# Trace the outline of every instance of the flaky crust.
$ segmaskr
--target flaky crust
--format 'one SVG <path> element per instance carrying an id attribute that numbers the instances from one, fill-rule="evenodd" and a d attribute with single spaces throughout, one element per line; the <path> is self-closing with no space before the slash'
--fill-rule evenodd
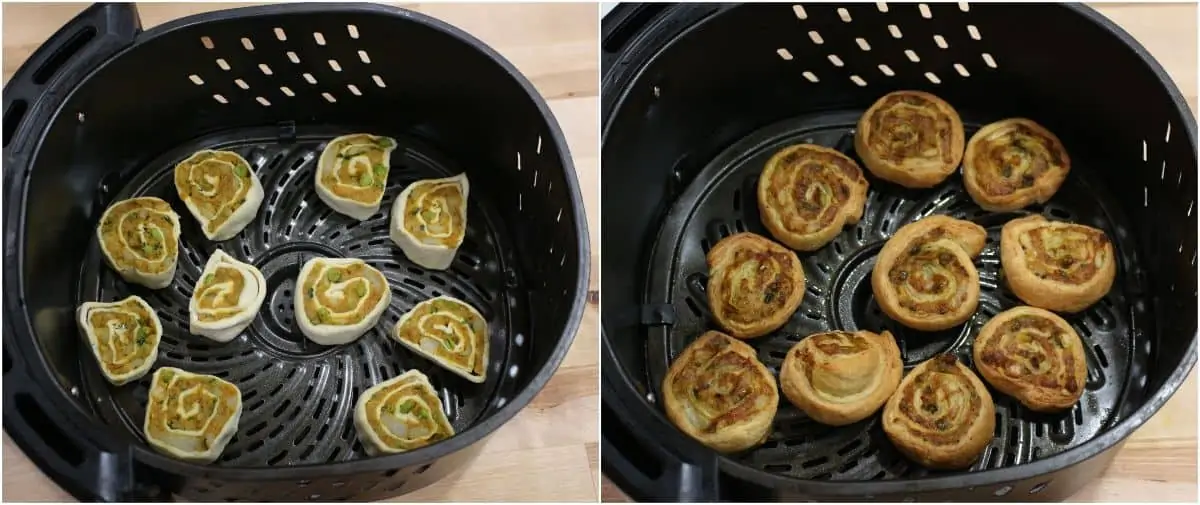
<path id="1" fill-rule="evenodd" d="M 1112 287 L 1116 271 L 1116 258 L 1112 243 L 1102 230 L 1074 223 L 1050 221 L 1039 214 L 1008 221 L 1002 229 L 1000 249 L 1002 266 L 1007 284 L 1016 296 L 1030 305 L 1058 312 L 1071 313 L 1082 311 L 1105 296 Z"/>
<path id="2" fill-rule="evenodd" d="M 840 426 L 858 422 L 879 410 L 896 389 L 904 371 L 899 349 L 893 337 L 888 331 L 878 335 L 869 331 L 847 332 L 834 331 L 810 335 L 793 346 L 789 351 L 780 370 L 780 380 L 782 391 L 789 401 L 817 422 L 828 425 Z"/>
<path id="3" fill-rule="evenodd" d="M 779 401 L 779 395 L 775 379 L 768 369 L 757 359 L 754 349 L 745 343 L 714 330 L 702 335 L 684 349 L 671 365 L 662 385 L 662 399 L 667 416 L 680 430 L 707 446 L 724 453 L 740 451 L 759 445 L 769 436 Z"/>
<path id="4" fill-rule="evenodd" d="M 975 367 L 987 382 L 999 391 L 1018 400 L 1024 406 L 1036 412 L 1058 412 L 1069 408 L 1077 402 L 1083 393 L 1087 374 L 1086 356 L 1080 338 L 1067 321 L 1052 312 L 1034 307 L 1018 306 L 996 315 L 983 326 L 974 341 L 973 356 Z"/>
<path id="5" fill-rule="evenodd" d="M 760 176 L 757 191 L 758 204 L 762 221 L 773 237 L 789 247 L 803 251 L 816 250 L 827 244 L 837 236 L 847 224 L 855 224 L 861 219 L 868 191 L 868 184 L 857 163 L 837 150 L 809 144 L 787 146 L 770 158 Z"/>
<path id="6" fill-rule="evenodd" d="M 910 188 L 929 188 L 941 183 L 958 168 L 963 156 L 965 137 L 963 125 L 958 114 L 952 106 L 935 95 L 918 91 L 895 91 L 882 97 L 867 110 L 858 122 L 854 142 L 856 152 L 866 168 L 877 177 Z"/>
<path id="7" fill-rule="evenodd" d="M 805 288 L 805 275 L 799 259 L 795 253 L 762 236 L 747 232 L 732 235 L 718 242 L 707 254 L 709 273 L 707 289 L 710 307 L 716 322 L 732 336 L 745 339 L 766 335 L 784 325 L 801 304 Z"/>
<path id="8" fill-rule="evenodd" d="M 995 407 L 987 388 L 978 377 L 952 355 L 937 356 L 915 367 L 901 382 L 896 392 L 888 401 L 883 412 L 883 429 L 898 450 L 911 460 L 928 468 L 937 469 L 965 469 L 977 460 L 993 437 L 995 426 Z"/>
<path id="9" fill-rule="evenodd" d="M 1057 192 L 1070 171 L 1070 160 L 1064 147 L 1056 136 L 1032 120 L 1021 118 L 1012 118 L 988 124 L 973 135 L 967 145 L 962 167 L 965 188 L 969 195 L 981 208 L 991 211 L 1014 211 L 1035 203 L 1045 203 Z"/>
<path id="10" fill-rule="evenodd" d="M 872 272 L 872 285 L 874 296 L 882 311 L 894 320 L 910 328 L 926 331 L 943 330 L 964 323 L 977 309 L 979 294 L 979 274 L 972 260 L 981 253 L 986 241 L 986 230 L 975 223 L 940 215 L 927 217 L 901 227 L 885 245 L 880 252 Z"/>

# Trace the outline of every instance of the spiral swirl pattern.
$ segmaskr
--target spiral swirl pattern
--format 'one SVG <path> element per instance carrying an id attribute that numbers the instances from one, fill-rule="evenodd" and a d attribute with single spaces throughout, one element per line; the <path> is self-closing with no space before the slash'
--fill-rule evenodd
<path id="1" fill-rule="evenodd" d="M 709 331 L 685 348 L 671 365 L 662 387 L 664 405 L 669 419 L 683 431 L 700 442 L 721 452 L 732 452 L 746 449 L 762 443 L 769 434 L 772 421 L 778 407 L 778 392 L 775 379 L 763 364 L 757 360 L 754 349 L 744 343 L 719 332 Z"/>
<path id="2" fill-rule="evenodd" d="M 177 368 L 163 367 L 155 372 L 150 389 L 143 429 L 149 443 L 157 450 L 170 456 L 185 460 L 206 463 L 216 460 L 236 431 L 242 409 L 241 392 L 236 386 L 215 376 L 195 374 Z"/>
<path id="3" fill-rule="evenodd" d="M 448 268 L 465 237 L 467 222 L 467 205 L 469 193 L 469 181 L 465 173 L 449 178 L 419 180 L 408 186 L 399 196 L 393 205 L 390 229 L 390 236 L 410 260 L 426 268 L 442 270 Z"/>
<path id="4" fill-rule="evenodd" d="M 420 303 L 399 318 L 392 333 L 393 339 L 450 371 L 473 382 L 480 383 L 485 382 L 488 362 L 489 338 L 486 321 L 478 311 L 463 301 L 447 296 L 440 296 Z"/>
<path id="5" fill-rule="evenodd" d="M 928 188 L 940 183 L 956 170 L 962 158 L 965 141 L 963 125 L 957 112 L 945 101 L 931 94 L 917 91 L 898 91 L 885 95 L 873 104 L 859 120 L 855 134 L 855 149 L 867 169 L 880 178 L 911 188 Z"/>
<path id="6" fill-rule="evenodd" d="M 1054 195 L 1065 180 L 1070 170 L 1070 160 L 1059 139 L 1043 127 L 1028 119 L 1016 118 L 992 123 L 981 128 L 968 142 L 963 162 L 964 187 L 973 200 L 985 210 L 996 211 L 1014 211 L 1035 203 L 1045 203 Z"/>
<path id="7" fill-rule="evenodd" d="M 892 394 L 900 382 L 903 366 L 899 349 L 892 335 L 887 332 L 877 334 L 866 331 L 850 332 L 834 331 L 810 335 L 792 347 L 785 359 L 780 371 L 780 382 L 785 396 L 795 405 L 816 421 L 829 425 L 840 426 L 860 421 L 877 411 Z"/>
<path id="8" fill-rule="evenodd" d="M 717 322 L 733 336 L 739 338 L 752 338 L 764 335 L 782 327 L 799 306 L 804 296 L 805 279 L 802 265 L 795 253 L 761 236 L 751 233 L 738 233 L 720 241 L 708 252 L 707 261 L 709 272 L 707 291 L 710 307 Z"/>
<path id="9" fill-rule="evenodd" d="M 850 158 L 835 150 L 815 145 L 804 144 L 786 147 L 771 157 L 759 178 L 758 191 L 758 204 L 764 225 L 777 240 L 794 249 L 805 251 L 816 250 L 833 240 L 845 225 L 857 223 L 862 216 L 868 185 L 858 165 Z"/>
<path id="10" fill-rule="evenodd" d="M 1038 214 L 1009 221 L 1001 230 L 1001 262 L 1008 283 L 1014 294 L 1030 305 L 1055 311 L 1071 313 L 1081 311 L 1105 296 L 1111 288 L 1116 272 L 1116 258 L 1112 243 L 1102 230 L 1074 223 L 1052 222 Z"/>
<path id="11" fill-rule="evenodd" d="M 946 329 L 965 322 L 976 309 L 979 297 L 979 275 L 971 259 L 981 252 L 986 241 L 986 231 L 980 226 L 973 223 L 944 216 L 931 216 L 901 227 L 885 245 L 880 253 L 872 273 L 872 285 L 875 297 L 884 313 L 901 324 L 918 330 L 933 331 Z"/>
<path id="12" fill-rule="evenodd" d="M 975 366 L 986 381 L 998 390 L 1015 398 L 1032 411 L 1055 412 L 1067 409 L 1074 405 L 1082 395 L 1087 377 L 1086 358 L 1081 340 L 1069 323 L 1051 312 L 1033 307 L 1016 307 L 997 315 L 984 325 L 975 340 L 973 349 Z"/>
<path id="13" fill-rule="evenodd" d="M 206 150 L 198 152 L 176 165 L 174 172 L 174 184 L 179 197 L 200 224 L 202 231 L 208 239 L 216 241 L 228 240 L 246 227 L 254 217 L 263 199 L 263 190 L 257 176 L 246 160 L 235 152 Z"/>
<path id="14" fill-rule="evenodd" d="M 341 259 L 315 258 L 304 264 L 297 282 L 298 292 L 295 301 L 297 317 L 303 333 L 311 340 L 322 345 L 334 345 L 343 344 L 358 338 L 377 322 L 385 307 L 390 303 L 391 293 L 386 279 L 380 271 L 355 258 Z"/>
<path id="15" fill-rule="evenodd" d="M 163 332 L 161 322 L 151 306 L 143 299 L 137 296 L 130 296 L 122 300 L 110 303 L 86 302 L 77 309 L 77 323 L 85 335 L 106 379 L 115 385 L 122 385 L 140 378 L 148 372 L 157 358 L 158 348 Z"/>
<path id="16" fill-rule="evenodd" d="M 266 296 L 266 283 L 260 271 L 251 265 L 238 261 L 218 248 L 209 259 L 194 289 L 189 304 L 190 331 L 194 334 L 205 336 L 220 342 L 226 342 L 235 337 L 253 321 Z"/>
<path id="17" fill-rule="evenodd" d="M 410 451 L 452 437 L 455 431 L 442 409 L 441 400 L 426 376 L 418 370 L 412 370 L 371 387 L 360 396 L 355 407 L 355 425 L 365 450 L 372 456 Z"/>
<path id="18" fill-rule="evenodd" d="M 161 289 L 171 283 L 177 266 L 180 233 L 179 218 L 167 202 L 155 197 L 139 197 L 120 201 L 109 207 L 102 215 L 97 233 L 103 256 L 108 265 L 127 281 L 153 289 Z"/>
<path id="19" fill-rule="evenodd" d="M 322 154 L 316 172 L 316 192 L 323 201 L 336 211 L 361 221 L 367 219 L 379 209 L 390 169 L 390 157 L 397 144 L 393 138 L 364 134 L 352 134 L 335 138 L 329 142 Z"/>
<path id="20" fill-rule="evenodd" d="M 896 393 L 890 398 L 883 412 L 883 429 L 896 447 L 909 458 L 926 467 L 940 469 L 960 469 L 968 467 L 980 456 L 992 438 L 995 425 L 995 413 L 993 401 L 985 386 L 971 370 L 958 361 L 953 355 L 944 354 L 918 365 L 901 382 Z"/>

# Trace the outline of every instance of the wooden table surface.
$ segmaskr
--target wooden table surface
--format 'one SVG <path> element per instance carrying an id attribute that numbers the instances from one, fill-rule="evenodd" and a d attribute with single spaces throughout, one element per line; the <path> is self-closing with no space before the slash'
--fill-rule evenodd
<path id="1" fill-rule="evenodd" d="M 1183 386 L 1156 415 L 1130 437 L 1105 474 L 1072 497 L 1070 501 L 1095 502 L 1197 502 L 1197 375 L 1194 370 Z M 1186 98 L 1194 116 L 1197 112 L 1197 4 L 1140 4 L 1131 2 L 1098 4 L 1092 6 L 1114 21 L 1136 38 L 1168 72 Z M 603 478 L 601 494 L 603 501 L 629 501 L 610 480 Z"/>
<path id="2" fill-rule="evenodd" d="M 598 311 L 593 295 L 573 346 L 556 375 L 530 405 L 492 436 L 480 457 L 457 474 L 399 499 L 418 501 L 594 501 L 598 500 Z M 546 97 L 569 142 L 588 212 L 592 249 L 592 290 L 598 285 L 599 219 L 595 212 L 598 201 L 598 12 L 595 4 L 401 4 L 459 26 L 493 47 L 518 67 Z M 87 5 L 86 4 L 3 4 L 3 75 L 6 80 L 45 39 Z M 5 434 L 3 449 L 3 500 L 8 501 L 63 501 L 72 499 L 37 469 Z M 181 16 L 235 6 L 231 4 L 179 4 L 145 4 L 138 7 L 146 29 Z"/>

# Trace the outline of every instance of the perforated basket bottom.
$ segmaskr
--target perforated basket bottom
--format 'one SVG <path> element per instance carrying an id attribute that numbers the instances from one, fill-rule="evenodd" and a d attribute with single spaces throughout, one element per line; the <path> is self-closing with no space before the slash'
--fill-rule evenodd
<path id="1" fill-rule="evenodd" d="M 242 390 L 244 408 L 237 433 L 216 464 L 244 467 L 321 463 L 366 457 L 351 420 L 358 395 L 374 384 L 414 368 L 426 373 L 443 400 L 443 408 L 458 433 L 515 394 L 516 380 L 528 365 L 526 304 L 519 292 L 524 284 L 513 268 L 509 238 L 487 203 L 484 187 L 471 193 L 466 239 L 449 271 L 427 271 L 408 261 L 388 237 L 389 207 L 402 189 L 417 179 L 448 176 L 462 172 L 450 160 L 416 140 L 394 135 L 399 144 L 392 156 L 388 186 L 380 211 L 362 223 L 333 212 L 314 192 L 314 169 L 323 147 L 330 138 L 356 130 L 333 128 L 301 128 L 295 142 L 280 142 L 271 128 L 224 132 L 177 148 L 145 167 L 120 188 L 100 187 L 103 204 L 135 196 L 155 196 L 166 199 L 181 217 L 182 232 L 178 270 L 171 286 L 155 291 L 125 283 L 105 265 L 94 240 L 81 271 L 80 300 L 112 301 L 134 293 L 145 298 L 160 316 L 165 330 L 156 366 L 173 366 L 230 380 Z M 355 342 L 340 346 L 320 346 L 303 338 L 292 315 L 294 284 L 304 260 L 315 257 L 358 257 L 385 273 L 394 298 L 377 325 Z M 239 153 L 255 167 L 266 193 L 255 220 L 234 238 L 218 244 L 207 240 L 173 189 L 173 165 L 200 149 L 228 149 Z M 491 360 L 486 384 L 473 384 L 442 369 L 393 342 L 387 335 L 401 314 L 420 301 L 443 294 L 459 297 L 476 307 L 487 320 L 491 336 Z M 188 302 L 195 283 L 208 257 L 217 247 L 260 268 L 267 282 L 268 295 L 254 323 L 232 342 L 221 344 L 188 333 Z M 128 429 L 135 438 L 145 441 L 141 431 L 150 377 L 119 388 L 104 381 L 90 353 L 81 353 L 82 393 L 105 422 Z"/>
<path id="2" fill-rule="evenodd" d="M 940 352 L 951 352 L 970 364 L 972 342 L 980 327 L 995 314 L 1021 303 L 1001 283 L 998 244 L 1001 225 L 1020 213 L 989 213 L 975 205 L 963 189 L 959 175 L 930 190 L 907 190 L 867 176 L 871 185 L 863 219 L 819 251 L 799 254 L 808 280 L 804 302 L 783 329 L 748 342 L 758 350 L 758 356 L 776 375 L 789 348 L 808 334 L 832 330 L 890 330 L 898 340 L 906 370 Z M 1064 186 L 1048 205 L 1027 210 L 1104 229 L 1114 240 L 1120 261 L 1117 280 L 1109 296 L 1084 312 L 1067 318 L 1086 344 L 1088 368 L 1086 391 L 1078 405 L 1061 415 L 1035 414 L 993 390 L 996 401 L 996 436 L 972 470 L 999 468 L 1030 462 L 1084 443 L 1119 420 L 1117 405 L 1146 386 L 1130 379 L 1131 366 L 1144 370 L 1148 357 L 1148 341 L 1134 341 L 1132 328 L 1146 328 L 1145 308 L 1126 299 L 1126 293 L 1143 292 L 1131 266 L 1137 264 L 1127 225 L 1087 167 L 1097 165 L 1083 152 L 1072 150 L 1073 170 Z M 716 328 L 707 304 L 705 253 L 721 238 L 744 230 L 770 236 L 759 219 L 755 188 L 763 165 L 774 152 L 789 144 L 807 142 L 835 148 L 858 160 L 853 149 L 854 126 L 862 110 L 808 116 L 772 125 L 729 147 L 699 173 L 668 214 L 653 255 L 648 297 L 651 304 L 667 304 L 675 314 L 675 324 L 652 329 L 647 345 L 648 381 L 658 390 L 671 360 L 701 332 Z M 877 252 L 898 227 L 934 213 L 973 220 L 989 230 L 988 246 L 976 261 L 982 281 L 979 311 L 964 325 L 946 331 L 929 333 L 906 329 L 883 316 L 873 298 L 869 277 Z M 813 421 L 782 397 L 771 435 L 761 447 L 730 457 L 732 461 L 767 472 L 805 479 L 871 480 L 925 476 L 932 472 L 904 459 L 884 435 L 878 413 L 849 427 L 827 427 Z M 990 118 L 980 121 L 965 113 L 968 137 Z"/>

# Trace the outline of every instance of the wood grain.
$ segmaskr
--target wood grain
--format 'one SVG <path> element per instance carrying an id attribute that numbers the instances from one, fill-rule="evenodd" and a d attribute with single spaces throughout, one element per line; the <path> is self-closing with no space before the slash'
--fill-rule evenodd
<path id="1" fill-rule="evenodd" d="M 1156 415 L 1130 437 L 1105 474 L 1072 497 L 1069 501 L 1090 502 L 1197 502 L 1197 375 L 1194 370 L 1183 386 Z M 1197 6 L 1193 3 L 1130 3 L 1096 4 L 1092 6 L 1126 30 L 1164 67 L 1186 98 L 1194 116 L 1197 112 Z M 601 500 L 607 502 L 628 501 L 627 497 L 607 478 L 601 484 Z"/>
<path id="2" fill-rule="evenodd" d="M 556 375 L 530 405 L 491 437 L 480 457 L 455 475 L 399 499 L 410 501 L 598 501 L 598 307 L 590 304 L 573 345 Z M 599 262 L 598 177 L 598 14 L 595 4 L 408 4 L 401 5 L 433 16 L 460 27 L 492 46 L 530 79 L 546 99 L 565 134 L 574 159 L 588 217 L 592 251 L 592 290 L 597 286 Z M 3 75 L 5 82 L 41 43 L 88 4 L 3 4 Z M 3 446 L 3 499 L 7 501 L 72 501 L 71 497 L 41 473 L 5 434 Z M 248 4 L 154 3 L 138 5 L 145 29 L 182 16 Z"/>

